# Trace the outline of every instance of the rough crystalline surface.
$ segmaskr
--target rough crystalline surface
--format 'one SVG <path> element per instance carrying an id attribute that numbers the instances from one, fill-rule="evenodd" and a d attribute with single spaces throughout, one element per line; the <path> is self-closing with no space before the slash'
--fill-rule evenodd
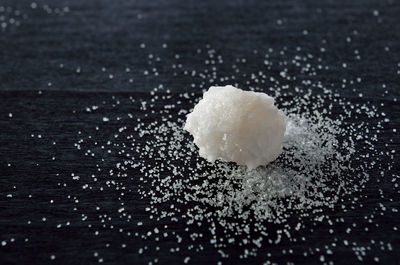
<path id="1" fill-rule="evenodd" d="M 210 87 L 208 91 L 204 93 L 203 97 L 195 107 L 192 113 L 188 114 L 184 129 L 191 133 L 194 138 L 194 142 L 199 149 L 200 156 L 213 163 L 217 159 L 235 162 L 240 165 L 246 165 L 250 170 L 260 165 L 265 165 L 276 159 L 282 151 L 282 143 L 286 127 L 286 116 L 274 104 L 274 99 L 266 94 L 258 92 L 244 91 L 229 85 L 230 86 L 218 87 L 214 86 Z"/>

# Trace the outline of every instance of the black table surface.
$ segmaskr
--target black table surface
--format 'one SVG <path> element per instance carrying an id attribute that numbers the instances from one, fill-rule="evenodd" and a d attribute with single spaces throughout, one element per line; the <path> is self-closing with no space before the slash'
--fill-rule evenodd
<path id="1" fill-rule="evenodd" d="M 399 194 L 400 171 L 398 165 L 400 118 L 400 107 L 397 101 L 400 95 L 400 2 L 395 0 L 257 1 L 253 0 L 189 1 L 166 0 L 98 1 L 56 0 L 50 1 L 0 0 L 0 151 L 0 264 L 86 264 L 97 263 L 120 264 L 180 264 L 189 256 L 192 264 L 216 263 L 220 261 L 224 264 L 242 263 L 261 264 L 267 261 L 283 264 L 342 264 L 363 263 L 399 264 L 400 255 Z M 180 251 L 171 252 L 169 248 L 177 246 L 176 238 L 158 242 L 133 236 L 135 232 L 151 231 L 159 225 L 146 211 L 149 201 L 135 192 L 137 183 L 129 183 L 129 197 L 114 189 L 105 189 L 101 194 L 83 189 L 84 182 L 74 180 L 71 175 L 88 176 L 97 170 L 97 162 L 106 172 L 119 158 L 111 155 L 95 162 L 75 146 L 83 132 L 92 131 L 105 115 L 112 117 L 134 111 L 126 102 L 130 96 L 148 98 L 148 93 L 157 86 L 163 94 L 168 89 L 172 95 L 182 92 L 194 92 L 197 97 L 211 85 L 234 84 L 242 88 L 271 86 L 266 77 L 264 85 L 250 77 L 261 70 L 269 76 L 279 80 L 283 71 L 292 71 L 297 80 L 282 80 L 288 91 L 307 86 L 307 80 L 318 82 L 338 93 L 349 102 L 359 102 L 380 107 L 390 121 L 376 148 L 384 153 L 394 150 L 381 164 L 396 162 L 378 184 L 375 180 L 384 168 L 370 173 L 371 179 L 364 191 L 365 195 L 353 212 L 335 212 L 337 218 L 344 217 L 345 223 L 332 235 L 328 224 L 313 224 L 312 234 L 308 234 L 305 242 L 285 242 L 269 245 L 255 257 L 241 260 L 233 253 L 226 259 L 204 239 L 202 252 L 194 252 L 185 248 L 185 243 L 178 244 Z M 329 66 L 315 76 L 297 70 L 291 62 L 296 55 L 307 56 L 311 67 Z M 205 79 L 191 73 L 205 68 L 211 50 L 215 60 L 224 59 L 218 65 L 217 76 Z M 104 127 L 95 140 L 106 141 L 115 130 L 115 125 L 99 123 Z M 129 222 L 119 213 L 123 201 L 135 221 Z M 104 107 L 99 111 L 88 114 L 84 109 L 99 104 Z M 264 54 L 270 54 L 268 60 L 274 62 L 267 72 L 264 68 Z M 333 242 L 333 255 L 326 254 L 324 247 Z M 178 233 L 184 233 L 185 224 L 170 228 Z M 364 230 L 372 214 L 375 228 Z M 232 64 L 240 64 L 241 74 L 233 73 Z M 136 226 L 137 220 L 143 220 L 143 227 Z M 303 252 L 312 253 L 305 257 Z"/>

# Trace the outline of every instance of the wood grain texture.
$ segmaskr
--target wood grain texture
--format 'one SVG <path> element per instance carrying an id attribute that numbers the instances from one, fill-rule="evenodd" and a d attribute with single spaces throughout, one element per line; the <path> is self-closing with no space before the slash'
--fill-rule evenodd
<path id="1" fill-rule="evenodd" d="M 160 264 L 180 264 L 187 255 L 193 264 L 215 263 L 222 259 L 215 249 L 205 243 L 211 238 L 204 238 L 205 251 L 195 254 L 183 249 L 172 256 L 169 250 L 177 240 L 169 238 L 156 242 L 130 236 L 125 233 L 145 232 L 164 224 L 150 220 L 145 209 L 149 202 L 135 193 L 142 173 L 133 170 L 131 178 L 117 181 L 131 189 L 123 196 L 113 188 L 89 191 L 81 188 L 97 169 L 96 164 L 105 172 L 113 168 L 119 157 L 113 153 L 95 161 L 73 145 L 80 139 L 79 133 L 93 133 L 95 126 L 102 124 L 101 131 L 93 138 L 104 143 L 118 130 L 119 124 L 100 122 L 104 116 L 116 117 L 128 113 L 142 115 L 137 106 L 129 103 L 128 97 L 148 99 L 148 91 L 162 84 L 173 93 L 185 91 L 201 94 L 198 84 L 204 81 L 204 88 L 214 83 L 185 74 L 184 70 L 203 70 L 207 44 L 224 57 L 224 63 L 218 66 L 219 77 L 230 76 L 235 59 L 245 57 L 248 61 L 241 66 L 242 74 L 235 81 L 241 87 L 247 87 L 251 74 L 258 72 L 263 63 L 262 56 L 271 48 L 275 50 L 270 61 L 276 62 L 267 74 L 280 79 L 280 72 L 286 68 L 301 80 L 319 81 L 338 92 L 349 102 L 379 106 L 391 121 L 380 128 L 381 141 L 377 147 L 385 161 L 386 152 L 400 149 L 400 141 L 392 129 L 400 130 L 400 105 L 392 99 L 400 96 L 399 68 L 400 58 L 400 4 L 395 1 L 293 1 L 176 1 L 79 1 L 75 0 L 37 1 L 38 8 L 32 10 L 30 1 L 0 1 L 0 5 L 20 12 L 26 19 L 3 11 L 5 18 L 16 18 L 22 24 L 18 27 L 9 23 L 6 29 L 0 32 L 0 189 L 0 242 L 6 239 L 7 245 L 0 248 L 0 264 L 87 264 L 98 263 L 100 257 L 108 264 L 146 264 L 158 257 Z M 364 206 L 346 213 L 333 211 L 330 216 L 345 219 L 346 225 L 334 227 L 335 235 L 329 233 L 330 225 L 309 223 L 315 227 L 306 244 L 285 241 L 267 250 L 275 254 L 271 260 L 280 264 L 291 262 L 298 264 L 320 264 L 320 252 L 306 258 L 301 253 L 337 241 L 334 257 L 328 257 L 337 264 L 358 263 L 354 251 L 341 243 L 347 237 L 346 228 L 356 222 L 350 238 L 359 246 L 370 246 L 371 240 L 391 242 L 394 251 L 380 251 L 378 247 L 367 253 L 363 263 L 374 264 L 373 257 L 379 256 L 381 264 L 395 264 L 399 261 L 400 233 L 392 228 L 398 225 L 398 212 L 388 211 L 383 215 L 377 215 L 380 202 L 391 208 L 400 208 L 399 192 L 392 186 L 392 178 L 383 178 L 376 184 L 381 170 L 376 170 L 364 190 L 365 200 L 358 203 Z M 318 64 L 318 57 L 330 68 L 310 77 L 291 65 L 278 64 L 290 60 L 298 53 L 296 47 L 301 47 L 301 54 L 315 54 L 309 60 L 312 65 Z M 118 211 L 122 200 L 135 220 L 143 219 L 143 227 L 128 221 Z M 376 215 L 374 220 L 380 227 L 370 226 L 369 233 L 363 230 L 368 224 L 365 215 Z M 282 85 L 288 85 L 291 93 L 295 86 L 307 87 L 297 81 L 281 79 Z M 244 261 L 250 264 L 260 264 L 267 259 L 264 255 Z M 184 225 L 169 223 L 171 231 L 183 233 Z M 86 107 L 100 104 L 102 108 L 98 112 L 86 113 Z M 107 176 L 99 174 L 99 186 L 107 187 Z M 55 14 L 54 9 L 67 7 L 71 10 L 62 15 Z M 157 66 L 159 75 L 143 75 L 144 70 L 150 71 Z M 149 63 L 148 54 L 161 57 L 161 61 Z M 50 15 L 41 7 L 47 3 L 54 11 Z M 183 66 L 181 70 L 173 70 L 171 66 L 179 61 Z M 150 249 L 143 255 L 138 254 L 138 249 L 146 246 Z M 294 255 L 283 254 L 281 250 L 290 248 L 294 251 Z M 354 81 L 354 85 L 343 87 L 344 79 Z M 397 163 L 391 171 L 399 176 L 400 170 Z M 79 181 L 72 180 L 71 173 L 81 176 Z M 252 84 L 268 88 L 272 83 Z M 122 103 L 114 108 L 115 96 Z M 361 60 L 355 59 L 355 49 L 361 56 Z M 241 264 L 241 260 L 235 259 L 227 262 Z M 154 114 L 149 114 L 148 121 L 156 118 Z M 106 215 L 104 224 L 98 215 Z M 163 248 L 159 251 L 153 250 L 158 244 Z M 381 198 L 379 189 L 384 191 L 385 197 Z M 374 10 L 379 10 L 379 16 L 374 16 Z M 327 50 L 323 53 L 319 52 L 322 46 Z M 198 56 L 197 49 L 202 49 L 202 54 Z M 285 48 L 286 54 L 278 54 Z M 375 120 L 363 120 L 372 124 Z M 231 249 L 233 254 L 240 249 Z M 89 219 L 83 220 L 82 213 Z M 51 255 L 57 258 L 52 262 Z"/>

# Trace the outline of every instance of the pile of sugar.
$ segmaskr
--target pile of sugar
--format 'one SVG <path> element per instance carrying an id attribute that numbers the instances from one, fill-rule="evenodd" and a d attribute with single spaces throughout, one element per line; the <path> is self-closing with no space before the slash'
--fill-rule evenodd
<path id="1" fill-rule="evenodd" d="M 288 111 L 287 132 L 284 138 L 284 151 L 278 159 L 267 166 L 250 171 L 244 166 L 238 166 L 232 163 L 217 162 L 213 165 L 198 157 L 196 148 L 187 134 L 182 130 L 187 110 L 179 109 L 171 119 L 168 115 L 148 124 L 144 123 L 139 124 L 136 129 L 143 140 L 135 145 L 141 160 L 150 162 L 124 161 L 141 168 L 145 175 L 145 182 L 151 182 L 152 189 L 148 190 L 148 185 L 142 185 L 141 194 L 145 197 L 149 197 L 153 201 L 152 208 L 156 210 L 159 203 L 161 212 L 167 201 L 175 206 L 172 210 L 174 218 L 181 215 L 185 222 L 203 224 L 211 221 L 220 225 L 226 236 L 249 236 L 248 241 L 252 239 L 248 233 L 249 225 L 254 225 L 258 233 L 267 233 L 264 221 L 281 224 L 289 217 L 301 218 L 309 215 L 308 209 L 316 209 L 333 208 L 342 196 L 354 188 L 354 184 L 362 185 L 369 177 L 353 169 L 349 161 L 355 152 L 354 144 L 343 136 L 350 132 L 340 126 L 341 122 L 322 116 L 299 115 Z M 182 214 L 180 210 L 188 204 L 195 205 Z M 236 242 L 229 237 L 224 242 Z M 216 228 L 212 225 L 210 229 L 211 235 Z M 168 214 L 163 218 L 169 218 Z"/>

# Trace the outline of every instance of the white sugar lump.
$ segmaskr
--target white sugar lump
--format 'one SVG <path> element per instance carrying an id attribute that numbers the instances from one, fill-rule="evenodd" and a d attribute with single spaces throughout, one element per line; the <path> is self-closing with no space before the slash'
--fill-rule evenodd
<path id="1" fill-rule="evenodd" d="M 274 99 L 266 94 L 258 92 L 244 91 L 229 85 L 223 87 L 211 86 L 208 91 L 204 93 L 203 97 L 194 108 L 193 112 L 187 115 L 187 119 L 184 129 L 194 136 L 194 142 L 199 149 L 200 156 L 212 162 L 218 159 L 225 161 L 230 161 L 235 162 L 240 165 L 247 165 L 248 169 L 253 169 L 261 165 L 266 165 L 276 159 L 282 151 L 282 143 L 286 127 L 286 115 L 274 105 Z"/>

